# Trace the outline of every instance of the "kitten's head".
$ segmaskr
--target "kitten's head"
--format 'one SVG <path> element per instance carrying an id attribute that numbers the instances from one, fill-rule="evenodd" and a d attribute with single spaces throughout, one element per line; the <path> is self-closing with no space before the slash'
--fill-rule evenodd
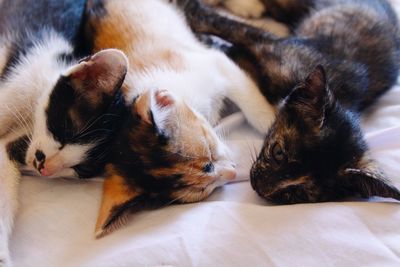
<path id="1" fill-rule="evenodd" d="M 328 86 L 323 68 L 319 65 L 303 83 L 299 84 L 285 100 L 278 114 L 275 122 L 268 133 L 261 152 L 251 171 L 251 183 L 256 192 L 262 197 L 274 203 L 284 204 L 329 201 L 358 196 L 364 197 L 379 196 L 400 199 L 400 192 L 386 181 L 384 176 L 374 162 L 368 158 L 366 145 L 357 120 L 353 113 L 342 108 L 334 99 Z"/>
<path id="2" fill-rule="evenodd" d="M 113 148 L 113 162 L 108 168 L 108 177 L 105 184 L 102 207 L 99 217 L 97 230 L 99 236 L 113 229 L 128 212 L 147 205 L 154 207 L 174 203 L 186 203 L 199 201 L 209 196 L 214 189 L 234 179 L 236 174 L 233 163 L 229 160 L 227 147 L 219 138 L 206 120 L 183 101 L 175 97 L 169 92 L 165 90 L 149 90 L 135 99 L 130 108 L 129 114 Z"/>
<path id="3" fill-rule="evenodd" d="M 54 176 L 66 170 L 73 170 L 83 177 L 101 172 L 101 166 L 91 169 L 91 164 L 95 165 L 95 160 L 102 161 L 106 147 L 103 146 L 116 126 L 115 124 L 124 108 L 123 100 L 120 89 L 127 71 L 127 60 L 124 54 L 118 50 L 110 49 L 100 52 L 77 63 L 60 76 L 54 86 L 48 93 L 44 93 L 39 100 L 34 116 L 33 130 L 29 147 L 26 156 L 26 163 L 34 168 L 43 176 Z"/>

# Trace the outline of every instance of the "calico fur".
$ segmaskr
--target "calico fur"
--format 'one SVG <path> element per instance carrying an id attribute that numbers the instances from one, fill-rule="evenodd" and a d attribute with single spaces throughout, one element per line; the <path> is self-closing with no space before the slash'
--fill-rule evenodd
<path id="1" fill-rule="evenodd" d="M 143 207 L 200 201 L 206 197 L 217 187 L 233 179 L 236 173 L 228 148 L 212 128 L 218 120 L 224 98 L 227 96 L 241 108 L 249 122 L 262 131 L 271 121 L 274 112 L 262 96 L 253 81 L 229 59 L 219 51 L 208 48 L 198 41 L 186 24 L 183 15 L 167 1 L 157 0 L 142 1 L 138 0 L 106 0 L 102 1 L 89 1 L 88 14 L 89 22 L 87 26 L 88 34 L 93 37 L 94 51 L 112 47 L 120 49 L 126 53 L 130 66 L 122 89 L 128 106 L 122 129 L 115 140 L 103 192 L 103 199 L 95 234 L 100 237 L 114 229 L 123 222 L 126 215 Z"/>
<path id="2" fill-rule="evenodd" d="M 267 32 L 233 20 L 220 16 L 197 1 L 187 1 L 181 0 L 177 3 L 183 8 L 189 23 L 195 32 L 213 34 L 233 43 L 234 47 L 229 54 L 243 67 L 247 69 L 258 83 L 268 101 L 279 108 L 276 119 L 266 137 L 262 150 L 253 166 L 250 174 L 252 185 L 259 195 L 276 203 L 290 203 L 328 201 L 341 199 L 354 196 L 370 197 L 375 195 L 399 199 L 399 191 L 389 183 L 374 161 L 370 159 L 367 146 L 362 135 L 358 119 L 360 112 L 369 106 L 393 85 L 398 77 L 399 65 L 399 30 L 396 15 L 388 2 L 371 0 L 365 1 L 338 1 L 324 0 L 302 1 L 281 0 L 264 2 L 266 9 L 274 18 L 285 21 L 293 27 L 295 36 L 287 38 L 279 38 Z"/>

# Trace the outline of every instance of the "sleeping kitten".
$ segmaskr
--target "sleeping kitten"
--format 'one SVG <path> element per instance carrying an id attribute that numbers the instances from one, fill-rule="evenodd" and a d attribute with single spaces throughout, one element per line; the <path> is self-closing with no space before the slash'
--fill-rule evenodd
<path id="1" fill-rule="evenodd" d="M 129 106 L 127 115 L 114 145 L 107 176 L 104 186 L 103 200 L 95 234 L 100 237 L 119 225 L 129 212 L 148 206 L 164 205 L 175 202 L 180 203 L 199 201 L 205 198 L 217 187 L 235 178 L 234 164 L 230 159 L 229 149 L 217 135 L 212 127 L 218 120 L 223 100 L 227 94 L 244 112 L 250 122 L 262 132 L 271 122 L 274 112 L 262 96 L 253 81 L 220 51 L 207 48 L 197 40 L 186 24 L 182 14 L 166 1 L 160 0 L 106 0 L 88 2 L 89 33 L 93 36 L 94 49 L 98 50 L 112 47 L 120 49 L 125 52 L 130 62 L 130 66 L 123 88 L 124 95 Z"/>
<path id="2" fill-rule="evenodd" d="M 74 49 L 71 44 L 78 40 L 81 19 L 85 5 L 82 1 L 37 1 L 28 5 L 21 0 L 5 0 L 1 2 L 0 11 L 0 135 L 0 266 L 11 266 L 8 248 L 8 240 L 17 206 L 17 195 L 20 176 L 19 166 L 23 165 L 41 175 L 50 177 L 71 176 L 85 178 L 102 174 L 109 144 L 118 125 L 124 106 L 124 101 L 119 90 L 127 70 L 127 61 L 122 52 L 112 49 L 103 51 L 79 61 L 74 57 L 84 50 Z M 36 20 L 31 21 L 34 14 L 38 15 Z M 48 11 L 50 7 L 55 10 Z"/>
<path id="3" fill-rule="evenodd" d="M 177 0 L 183 9 L 194 32 L 213 34 L 223 38 L 234 44 L 235 48 L 229 53 L 233 58 L 250 72 L 258 83 L 266 98 L 279 109 L 276 120 L 269 131 L 261 152 L 251 171 L 251 184 L 259 195 L 270 201 L 277 203 L 294 203 L 338 200 L 354 196 L 368 197 L 375 196 L 390 197 L 400 200 L 400 192 L 388 182 L 373 160 L 369 158 L 368 149 L 361 132 L 358 120 L 359 113 L 373 102 L 394 84 L 398 76 L 400 39 L 397 18 L 390 5 L 385 1 L 371 0 L 355 0 L 337 1 L 329 0 L 297 1 L 291 0 L 265 1 L 267 10 L 274 11 L 278 14 L 294 14 L 285 18 L 289 24 L 295 25 L 295 37 L 280 39 L 264 31 L 220 16 L 197 1 Z"/>

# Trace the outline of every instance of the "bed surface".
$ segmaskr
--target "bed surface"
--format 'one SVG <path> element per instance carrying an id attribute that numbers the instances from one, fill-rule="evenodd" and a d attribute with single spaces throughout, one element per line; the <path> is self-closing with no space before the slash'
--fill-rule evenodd
<path id="1" fill-rule="evenodd" d="M 252 189 L 248 180 L 248 172 L 254 147 L 259 148 L 263 137 L 254 132 L 245 122 L 241 114 L 237 113 L 224 119 L 221 123 L 227 133 L 228 141 L 235 151 L 239 165 L 238 181 L 220 188 L 205 202 L 193 204 L 169 206 L 159 210 L 142 212 L 133 216 L 125 227 L 99 240 L 94 239 L 94 228 L 101 195 L 102 180 L 81 181 L 24 177 L 20 192 L 20 207 L 11 241 L 11 251 L 15 267 L 124 266 L 332 266 L 400 266 L 400 203 L 387 199 L 374 198 L 368 201 L 273 206 L 260 199 Z M 363 128 L 373 156 L 396 186 L 400 189 L 400 85 L 396 85 L 363 115 Z"/>

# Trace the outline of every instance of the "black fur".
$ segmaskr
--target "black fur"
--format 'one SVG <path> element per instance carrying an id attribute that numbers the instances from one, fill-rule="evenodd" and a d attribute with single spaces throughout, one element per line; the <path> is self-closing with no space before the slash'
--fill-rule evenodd
<path id="1" fill-rule="evenodd" d="M 79 57 L 87 54 L 92 49 L 85 38 L 83 31 L 84 23 L 83 16 L 85 9 L 86 0 L 40 0 L 27 2 L 23 0 L 3 0 L 0 6 L 0 36 L 12 35 L 12 45 L 6 65 L 0 78 L 4 79 L 9 74 L 10 70 L 18 61 L 33 45 L 35 41 L 41 40 L 43 35 L 51 29 L 58 33 L 62 34 L 65 39 L 74 44 L 74 51 L 73 55 Z"/>
<path id="2" fill-rule="evenodd" d="M 110 143 L 115 138 L 115 134 L 120 126 L 123 116 L 125 102 L 120 90 L 115 90 L 115 95 L 109 95 L 103 94 L 100 104 L 92 107 L 83 96 L 82 98 L 72 84 L 69 77 L 62 76 L 58 81 L 50 96 L 49 106 L 46 111 L 47 117 L 47 126 L 49 131 L 53 136 L 61 145 L 60 149 L 66 144 L 86 144 L 94 142 L 96 143 L 95 147 L 90 150 L 86 161 L 78 165 L 73 167 L 80 178 L 86 178 L 93 177 L 102 173 L 104 165 L 107 159 Z M 86 126 L 84 131 L 79 130 L 80 128 L 76 126 L 77 119 Z M 75 113 L 80 118 L 71 118 L 69 111 L 73 109 L 77 111 Z M 119 89 L 124 81 L 124 76 L 117 85 Z"/>
<path id="3" fill-rule="evenodd" d="M 171 192 L 184 187 L 185 185 L 180 183 L 180 178 L 184 175 L 180 173 L 173 173 L 169 176 L 156 177 L 150 173 L 157 168 L 173 168 L 175 163 L 184 161 L 188 159 L 170 153 L 168 145 L 168 137 L 159 130 L 154 122 L 151 124 L 146 123 L 135 111 L 128 111 L 125 116 L 123 124 L 112 146 L 112 152 L 110 159 L 113 169 L 118 175 L 122 176 L 129 185 L 133 188 L 144 190 L 147 196 L 153 196 L 146 199 L 146 203 L 149 202 L 164 204 L 171 201 Z"/>
<path id="4" fill-rule="evenodd" d="M 399 74 L 400 54 L 400 37 L 397 18 L 389 3 L 383 0 L 307 0 L 303 1 L 287 0 L 263 1 L 270 15 L 289 24 L 296 34 L 292 37 L 281 39 L 261 30 L 216 14 L 213 10 L 204 6 L 198 1 L 177 0 L 178 4 L 182 7 L 190 25 L 195 32 L 216 35 L 233 44 L 233 52 L 227 53 L 239 64 L 252 74 L 267 99 L 277 106 L 282 103 L 275 122 L 268 133 L 262 150 L 251 170 L 251 183 L 258 194 L 271 201 L 278 203 L 291 203 L 335 200 L 357 195 L 365 197 L 376 195 L 400 199 L 399 191 L 386 182 L 383 175 L 368 157 L 367 148 L 358 121 L 359 112 L 371 105 L 381 95 L 393 86 Z"/>
<path id="5" fill-rule="evenodd" d="M 29 138 L 28 136 L 24 136 L 8 144 L 7 145 L 7 152 L 9 159 L 17 162 L 21 164 L 25 164 L 25 159 L 26 153 L 29 143 Z"/>

